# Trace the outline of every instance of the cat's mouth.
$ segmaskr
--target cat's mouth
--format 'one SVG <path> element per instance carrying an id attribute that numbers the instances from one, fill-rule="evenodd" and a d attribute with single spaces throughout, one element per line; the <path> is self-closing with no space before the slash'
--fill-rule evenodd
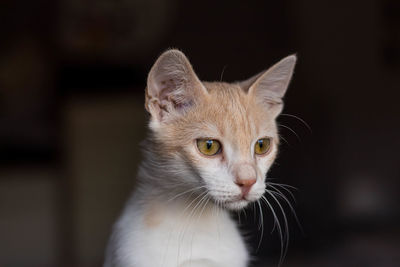
<path id="1" fill-rule="evenodd" d="M 248 205 L 250 201 L 247 200 L 243 198 L 239 198 L 241 199 L 233 200 L 226 201 L 223 203 L 226 208 L 232 210 L 239 210 L 244 208 Z"/>
<path id="2" fill-rule="evenodd" d="M 239 194 L 234 196 L 232 195 L 229 196 L 225 195 L 215 195 L 211 194 L 213 199 L 214 199 L 217 204 L 227 209 L 232 210 L 239 210 L 244 208 L 249 205 L 248 204 L 258 200 L 261 196 L 255 193 L 251 194 L 245 194 L 247 195 Z"/>

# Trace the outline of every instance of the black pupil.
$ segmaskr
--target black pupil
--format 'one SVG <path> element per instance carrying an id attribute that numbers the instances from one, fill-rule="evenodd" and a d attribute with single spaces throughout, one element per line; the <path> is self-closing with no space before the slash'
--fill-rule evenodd
<path id="1" fill-rule="evenodd" d="M 213 142 L 212 140 L 208 140 L 206 143 L 208 151 L 212 146 Z"/>
<path id="2" fill-rule="evenodd" d="M 259 140 L 258 143 L 260 148 L 264 147 L 263 146 L 263 140 Z"/>

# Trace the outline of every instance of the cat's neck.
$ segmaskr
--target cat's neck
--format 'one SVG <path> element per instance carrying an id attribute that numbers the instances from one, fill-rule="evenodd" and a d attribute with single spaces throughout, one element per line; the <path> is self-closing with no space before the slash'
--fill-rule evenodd
<path id="1" fill-rule="evenodd" d="M 222 208 L 214 203 L 206 190 L 205 186 L 193 186 L 189 183 L 184 181 L 189 181 L 194 179 L 198 179 L 195 172 L 191 170 L 177 170 L 178 166 L 174 166 L 173 159 L 167 159 L 160 157 L 160 155 L 151 151 L 146 151 L 144 160 L 139 167 L 138 176 L 138 187 L 135 195 L 145 203 L 152 203 L 158 207 L 164 206 L 171 210 L 185 210 L 189 211 L 194 210 L 208 216 L 212 216 L 212 214 L 218 214 L 225 213 Z"/>
<path id="2" fill-rule="evenodd" d="M 172 175 L 168 172 L 150 170 L 146 167 L 142 166 L 139 169 L 139 173 L 138 177 L 139 183 L 136 192 L 141 199 L 150 200 L 172 204 L 176 203 L 181 204 L 187 204 L 200 202 L 204 202 L 203 205 L 211 206 L 215 205 L 210 198 L 206 189 L 204 186 L 191 187 L 183 182 L 176 181 L 175 183 L 170 181 L 166 182 L 162 179 L 168 180 L 167 175 Z"/>

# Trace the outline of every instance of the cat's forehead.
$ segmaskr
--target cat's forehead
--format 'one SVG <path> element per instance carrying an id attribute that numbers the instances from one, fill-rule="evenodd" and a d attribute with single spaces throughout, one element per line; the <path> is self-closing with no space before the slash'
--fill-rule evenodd
<path id="1" fill-rule="evenodd" d="M 222 82 L 202 82 L 202 83 L 206 88 L 209 94 L 214 95 L 233 95 L 231 96 L 237 95 L 241 95 L 241 94 L 245 95 L 245 92 L 242 90 L 238 84 Z"/>
<path id="2" fill-rule="evenodd" d="M 217 131 L 224 136 L 230 136 L 234 138 L 248 139 L 269 131 L 274 131 L 274 117 L 269 115 L 266 109 L 258 104 L 243 91 L 238 84 L 217 83 L 203 82 L 209 94 L 208 99 L 201 103 L 196 112 L 196 121 L 203 124 L 207 127 Z"/>

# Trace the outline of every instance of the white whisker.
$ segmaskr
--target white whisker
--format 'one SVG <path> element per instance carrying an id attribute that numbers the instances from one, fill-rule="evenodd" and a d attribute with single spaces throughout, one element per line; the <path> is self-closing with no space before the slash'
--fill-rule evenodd
<path id="1" fill-rule="evenodd" d="M 259 230 L 261 226 L 261 234 L 257 248 L 256 252 L 257 251 L 258 251 L 261 245 L 263 237 L 264 232 L 263 221 L 263 214 L 261 205 L 259 201 L 260 200 L 257 200 L 258 208 L 259 206 L 260 215 L 260 219 Z"/>
<path id="2" fill-rule="evenodd" d="M 284 200 L 287 204 L 291 210 L 292 213 L 296 221 L 299 228 L 304 235 L 304 231 L 299 220 L 296 212 L 289 200 L 280 190 L 273 186 L 269 184 L 270 187 L 277 191 L 278 192 L 270 191 L 273 193 L 277 193 L 278 196 L 284 199 Z M 292 193 L 292 192 L 284 187 L 281 187 L 289 192 L 294 200 L 296 203 L 296 201 Z"/>
<path id="3" fill-rule="evenodd" d="M 283 259 L 282 257 L 284 250 L 283 234 L 279 219 L 278 218 L 276 213 L 272 206 L 269 202 L 265 197 L 266 196 L 262 196 L 261 199 L 265 201 L 264 202 L 270 209 L 273 215 L 274 219 L 276 223 L 277 228 L 281 243 L 281 256 L 279 262 L 279 267 L 282 263 Z"/>
<path id="4" fill-rule="evenodd" d="M 177 198 L 190 192 L 192 192 L 206 187 L 204 184 L 203 186 L 199 186 L 188 190 L 178 194 L 171 198 L 166 201 L 169 202 Z"/>
<path id="5" fill-rule="evenodd" d="M 306 121 L 299 117 L 291 114 L 282 113 L 279 115 L 284 116 L 286 116 L 294 118 L 298 120 L 303 123 L 310 132 L 311 134 L 312 132 L 312 130 L 308 123 Z"/>
<path id="6" fill-rule="evenodd" d="M 265 191 L 276 201 L 276 202 L 280 209 L 283 216 L 284 221 L 284 225 L 285 229 L 283 237 L 285 237 L 285 244 L 283 254 L 282 252 L 280 262 L 279 266 L 282 263 L 287 253 L 289 241 L 289 234 L 288 221 L 286 215 L 282 206 L 276 197 L 268 190 Z"/>
<path id="7" fill-rule="evenodd" d="M 285 192 L 289 193 L 294 202 L 297 204 L 297 203 L 296 199 L 294 195 L 288 188 L 290 188 L 290 186 L 286 185 L 286 188 L 284 184 L 272 183 L 267 183 L 267 186 L 269 186 L 273 188 L 283 194 L 281 191 L 276 188 L 277 187 L 282 188 L 280 189 L 287 191 Z"/>
<path id="8" fill-rule="evenodd" d="M 282 124 L 278 124 L 278 125 L 287 129 L 293 133 L 297 138 L 300 142 L 301 140 L 298 134 L 291 128 L 287 126 Z"/>

